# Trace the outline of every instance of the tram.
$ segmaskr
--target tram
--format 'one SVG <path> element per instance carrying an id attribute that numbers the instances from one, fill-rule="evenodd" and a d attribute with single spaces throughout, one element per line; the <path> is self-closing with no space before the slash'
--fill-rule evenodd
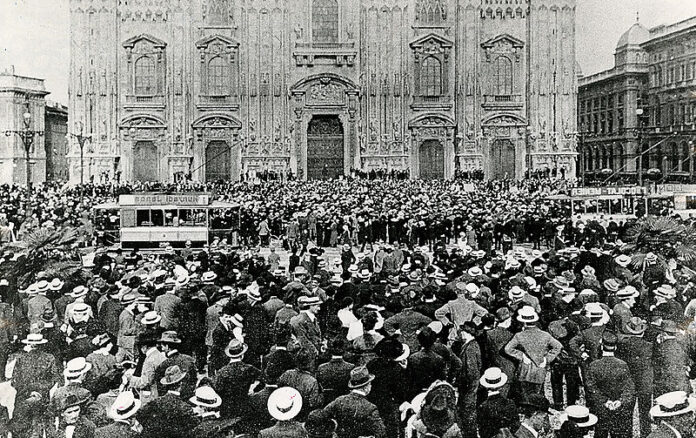
<path id="1" fill-rule="evenodd" d="M 618 220 L 643 216 L 648 209 L 648 200 L 646 188 L 633 186 L 627 187 L 581 187 L 571 189 L 570 196 L 556 196 L 556 201 L 564 201 L 570 204 L 572 217 L 578 217 L 584 220 L 596 218 L 602 215 L 612 217 Z"/>
<path id="2" fill-rule="evenodd" d="M 210 193 L 137 193 L 120 195 L 117 203 L 100 204 L 93 208 L 98 211 L 118 212 L 119 238 L 121 248 L 159 248 L 163 246 L 182 247 L 190 241 L 192 247 L 200 247 L 210 242 L 213 236 L 224 237 L 231 237 L 239 230 L 239 208 L 237 204 L 214 200 Z"/>

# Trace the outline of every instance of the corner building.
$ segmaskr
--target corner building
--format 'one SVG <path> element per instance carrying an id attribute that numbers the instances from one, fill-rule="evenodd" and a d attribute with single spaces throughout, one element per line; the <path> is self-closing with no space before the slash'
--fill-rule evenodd
<path id="1" fill-rule="evenodd" d="M 311 179 L 348 175 L 352 169 L 409 170 L 411 178 L 452 178 L 456 171 L 483 170 L 486 178 L 523 178 L 528 170 L 560 169 L 567 178 L 576 175 L 576 127 L 575 0 L 71 0 L 71 73 L 69 105 L 71 124 L 81 120 L 92 138 L 85 175 L 119 175 L 121 180 L 175 180 L 191 173 L 194 180 L 239 179 L 241 175 L 269 170 Z M 70 181 L 80 181 L 79 146 L 71 139 Z"/>

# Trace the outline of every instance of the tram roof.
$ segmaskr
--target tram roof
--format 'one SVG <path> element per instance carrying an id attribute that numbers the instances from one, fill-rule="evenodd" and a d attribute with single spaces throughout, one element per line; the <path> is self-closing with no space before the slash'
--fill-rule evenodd
<path id="1" fill-rule="evenodd" d="M 209 204 L 204 206 L 198 205 L 163 205 L 159 204 L 135 206 L 134 205 L 122 206 L 115 202 L 109 202 L 98 204 L 92 207 L 95 210 L 118 210 L 123 207 L 136 208 L 147 208 L 170 209 L 182 209 L 186 208 L 197 209 L 230 209 L 239 208 L 240 204 L 214 200 Z"/>

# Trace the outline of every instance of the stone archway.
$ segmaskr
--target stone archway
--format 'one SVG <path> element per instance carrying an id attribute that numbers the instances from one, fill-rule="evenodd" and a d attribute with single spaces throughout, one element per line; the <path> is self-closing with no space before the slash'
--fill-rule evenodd
<path id="1" fill-rule="evenodd" d="M 310 76 L 297 82 L 290 90 L 292 98 L 292 105 L 295 116 L 294 133 L 290 165 L 292 171 L 301 179 L 308 179 L 308 148 L 311 135 L 309 132 L 310 124 L 315 119 L 331 117 L 342 126 L 343 139 L 342 162 L 342 175 L 348 175 L 352 167 L 359 167 L 359 153 L 357 145 L 357 116 L 359 91 L 356 84 L 344 77 L 335 74 L 326 73 Z M 329 172 L 336 177 L 339 170 L 335 169 Z M 333 160 L 331 166 L 335 168 L 335 164 L 342 160 Z M 313 169 L 313 177 L 317 177 L 316 173 Z"/>
<path id="2" fill-rule="evenodd" d="M 450 179 L 454 177 L 455 152 L 454 145 L 454 121 L 445 115 L 435 113 L 431 113 L 417 117 L 409 122 L 409 127 L 412 144 L 410 155 L 411 173 L 412 177 L 429 179 L 438 178 Z"/>
<path id="3" fill-rule="evenodd" d="M 166 135 L 167 131 L 165 120 L 149 114 L 132 114 L 120 121 L 119 128 L 124 147 L 124 157 L 121 181 L 144 181 L 167 180 L 169 175 L 165 175 L 166 163 L 167 139 Z"/>
<path id="4" fill-rule="evenodd" d="M 224 113 L 214 113 L 201 116 L 192 123 L 195 143 L 191 152 L 193 160 L 192 166 L 195 170 L 193 178 L 201 182 L 221 179 L 226 180 L 239 180 L 241 157 L 239 133 L 242 125 L 236 118 Z"/>
<path id="5" fill-rule="evenodd" d="M 528 159 L 526 129 L 527 122 L 517 115 L 504 113 L 492 116 L 482 122 L 483 139 L 482 145 L 483 159 L 483 170 L 486 179 L 498 179 L 503 178 L 522 179 L 528 166 L 527 159 Z"/>
<path id="6" fill-rule="evenodd" d="M 342 124 L 338 116 L 324 115 L 314 115 L 308 125 L 307 136 L 307 179 L 330 179 L 337 178 L 344 173 L 344 156 L 345 142 Z"/>

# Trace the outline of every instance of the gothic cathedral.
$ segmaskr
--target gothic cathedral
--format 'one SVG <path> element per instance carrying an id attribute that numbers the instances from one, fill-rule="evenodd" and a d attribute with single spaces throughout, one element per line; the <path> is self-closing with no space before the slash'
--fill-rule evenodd
<path id="1" fill-rule="evenodd" d="M 260 171 L 290 172 L 302 179 L 333 178 L 356 169 L 408 170 L 411 178 L 452 178 L 457 171 L 482 170 L 486 178 L 523 178 L 527 171 L 554 169 L 568 178 L 576 175 L 576 119 L 575 0 L 71 0 L 70 124 L 81 122 L 92 138 L 85 150 L 84 170 L 96 180 L 119 177 L 123 181 L 176 180 L 190 175 L 196 181 L 231 180 Z M 80 150 L 73 138 L 69 160 L 71 182 L 80 181 Z"/>

